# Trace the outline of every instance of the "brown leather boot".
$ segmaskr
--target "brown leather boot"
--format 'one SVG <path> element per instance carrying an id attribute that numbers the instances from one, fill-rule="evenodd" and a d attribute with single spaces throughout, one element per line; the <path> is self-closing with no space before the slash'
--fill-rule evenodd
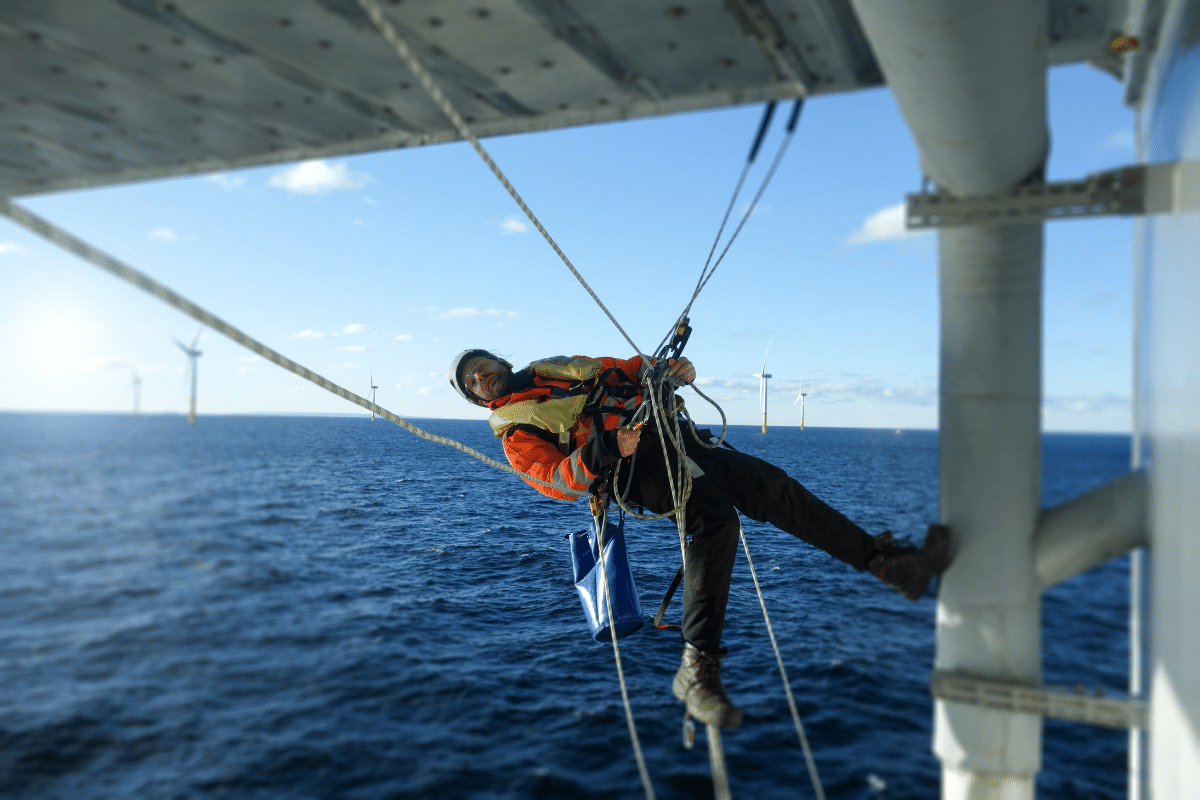
<path id="1" fill-rule="evenodd" d="M 945 525 L 930 525 L 923 546 L 919 548 L 905 542 L 893 542 L 891 532 L 887 531 L 874 538 L 879 552 L 869 561 L 868 571 L 910 600 L 916 601 L 924 594 L 932 578 L 943 573 L 950 563 L 950 531 Z"/>
<path id="2" fill-rule="evenodd" d="M 674 677 L 673 692 L 675 696 L 686 704 L 688 714 L 701 722 L 722 727 L 738 727 L 742 722 L 743 714 L 727 697 L 720 678 L 719 655 L 703 653 L 689 643 L 685 645 L 681 666 Z"/>

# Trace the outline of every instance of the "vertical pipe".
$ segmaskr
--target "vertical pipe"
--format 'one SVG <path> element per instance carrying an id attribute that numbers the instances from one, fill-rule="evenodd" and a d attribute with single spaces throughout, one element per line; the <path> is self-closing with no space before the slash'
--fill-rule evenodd
<path id="1" fill-rule="evenodd" d="M 1147 635 L 1148 627 L 1146 596 L 1149 584 L 1149 559 L 1145 548 L 1136 548 L 1129 553 L 1130 604 L 1129 617 L 1129 678 L 1128 693 L 1130 698 L 1148 703 L 1148 675 L 1145 656 L 1149 651 Z M 1145 265 L 1146 224 L 1139 219 L 1135 228 L 1133 299 L 1133 358 L 1131 418 L 1131 469 L 1143 468 L 1141 403 L 1142 397 L 1142 335 Z M 1127 790 L 1129 800 L 1149 800 L 1149 789 L 1147 777 L 1148 732 L 1145 728 L 1131 727 L 1128 733 Z M 1139 128 L 1138 154 L 1144 160 L 1145 154 Z"/>
<path id="2" fill-rule="evenodd" d="M 190 358 L 190 369 L 191 385 L 188 424 L 194 424 L 196 419 L 197 376 L 197 359 L 193 354 Z"/>
<path id="3" fill-rule="evenodd" d="M 941 307 L 940 466 L 941 519 L 955 532 L 955 561 L 942 579 L 937 619 L 937 668 L 1033 682 L 1040 682 L 1040 595 L 1033 568 L 1033 537 L 1039 512 L 1041 355 L 1042 228 L 1041 224 L 943 229 L 939 241 Z M 943 798 L 1003 797 L 1009 800 L 1033 797 L 1035 776 L 1040 767 L 1041 717 L 938 701 L 936 705 L 934 750 L 943 761 Z"/>
<path id="4" fill-rule="evenodd" d="M 941 313 L 939 438 L 941 519 L 953 530 L 954 561 L 940 581 L 936 668 L 1027 681 L 1040 679 L 1040 605 L 1031 552 L 1039 507 L 1040 441 L 1040 354 L 1043 231 L 1041 224 L 943 229 L 938 237 Z M 1046 106 L 1047 28 L 1049 13 L 1046 0 L 851 0 L 916 143 L 924 173 L 943 190 L 959 196 L 1001 191 L 1038 176 L 1049 148 Z M 940 701 L 935 702 L 934 752 L 943 760 L 943 799 L 1033 798 L 1041 748 L 1041 718 Z"/>

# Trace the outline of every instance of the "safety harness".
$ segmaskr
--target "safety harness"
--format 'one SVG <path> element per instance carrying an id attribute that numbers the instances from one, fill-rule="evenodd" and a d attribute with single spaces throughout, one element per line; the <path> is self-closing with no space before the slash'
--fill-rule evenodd
<path id="1" fill-rule="evenodd" d="M 534 387 L 512 395 L 514 399 L 493 410 L 489 422 L 497 438 L 504 438 L 517 430 L 525 430 L 554 443 L 565 456 L 572 448 L 572 430 L 580 417 L 591 414 L 593 422 L 589 435 L 599 435 L 633 416 L 642 400 L 638 385 L 620 368 L 605 368 L 602 361 L 584 357 L 557 356 L 531 363 L 527 368 L 533 371 Z M 615 417 L 612 423 L 606 424 L 608 417 Z"/>

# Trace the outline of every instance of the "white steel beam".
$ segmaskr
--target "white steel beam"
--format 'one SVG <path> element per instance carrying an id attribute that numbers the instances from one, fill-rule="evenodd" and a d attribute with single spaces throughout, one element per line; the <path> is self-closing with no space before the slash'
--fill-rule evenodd
<path id="1" fill-rule="evenodd" d="M 1040 588 L 1034 571 L 1033 540 L 1039 514 L 1041 305 L 1043 232 L 1039 223 L 947 227 L 938 233 L 941 316 L 940 403 L 940 519 L 953 530 L 954 561 L 940 582 L 936 669 L 1040 685 Z M 1049 143 L 1046 108 L 1047 4 L 1044 0 L 993 0 L 989 2 L 854 0 L 855 9 L 917 144 L 924 173 L 943 191 L 957 196 L 997 193 L 1040 178 Z M 1041 716 L 938 699 L 935 704 L 934 751 L 943 761 L 942 794 L 948 800 L 1000 797 L 1017 800 L 1033 797 L 1041 750 Z"/>

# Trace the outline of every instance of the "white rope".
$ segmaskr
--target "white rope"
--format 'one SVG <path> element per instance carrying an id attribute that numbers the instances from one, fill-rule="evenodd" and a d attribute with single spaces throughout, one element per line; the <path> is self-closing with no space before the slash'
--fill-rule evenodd
<path id="1" fill-rule="evenodd" d="M 421 84 L 462 138 L 467 140 L 525 214 L 588 293 L 627 341 L 639 355 L 644 354 L 637 346 L 574 266 L 477 139 L 407 43 L 374 0 L 359 0 L 359 4 L 371 19 L 382 36 Z"/>
<path id="2" fill-rule="evenodd" d="M 640 776 L 645 794 L 648 800 L 657 800 L 652 785 L 637 732 L 622 666 L 617 640 L 615 615 L 611 595 L 611 587 L 607 573 L 604 534 L 607 522 L 607 512 L 602 510 L 600 514 L 593 518 L 596 525 L 598 550 L 602 577 L 604 582 L 610 634 L 627 724 Z"/>
<path id="3" fill-rule="evenodd" d="M 816 797 L 820 800 L 824 800 L 825 797 L 815 763 L 794 699 L 781 655 L 769 617 L 764 598 L 749 551 L 744 529 L 739 529 L 740 537 L 763 613 L 764 619 L 780 672 L 784 689 L 800 744 L 804 754 Z"/>
<path id="4" fill-rule="evenodd" d="M 755 195 L 743 214 L 741 219 L 719 256 L 710 268 L 709 264 L 728 219 L 729 210 L 723 220 L 712 248 L 703 268 L 694 291 L 685 308 L 679 315 L 675 324 L 660 343 L 659 348 L 668 341 L 672 334 L 687 316 L 696 300 L 722 262 L 734 242 L 754 212 L 782 161 L 794 136 L 795 128 L 791 127 L 786 133 Z M 740 191 L 749 166 L 749 162 L 744 169 L 730 202 L 730 210 Z M 796 109 L 793 113 L 795 119 Z"/>
<path id="5" fill-rule="evenodd" d="M 501 463 L 455 440 L 425 431 L 376 404 L 340 386 L 280 354 L 145 274 L 82 241 L 47 220 L 8 200 L 0 200 L 0 212 L 16 223 L 111 274 L 143 290 L 199 322 L 290 372 L 374 413 L 424 439 L 454 448 L 492 467 L 552 488 L 553 484 L 521 472 L 506 464 Z"/>

